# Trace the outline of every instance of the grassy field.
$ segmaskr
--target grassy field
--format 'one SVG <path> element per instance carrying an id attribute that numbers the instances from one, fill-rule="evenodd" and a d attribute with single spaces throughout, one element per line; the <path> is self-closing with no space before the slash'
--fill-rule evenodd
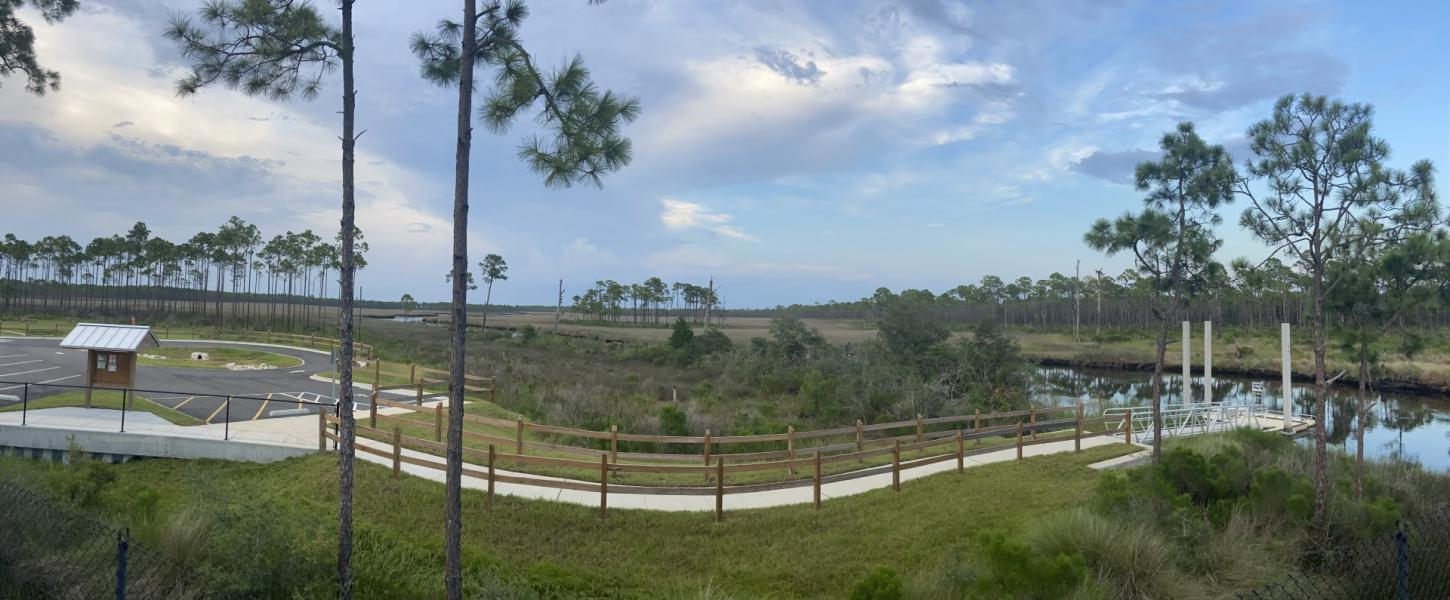
<path id="1" fill-rule="evenodd" d="M 1009 328 L 1008 333 L 1019 342 L 1025 356 L 1038 360 L 1047 359 L 1102 366 L 1136 366 L 1153 363 L 1153 332 L 1145 330 L 1119 332 L 1102 342 L 1092 341 L 1090 333 L 1084 333 L 1081 341 L 1074 341 L 1068 332 Z M 1252 328 L 1222 327 L 1215 330 L 1214 367 L 1224 372 L 1273 373 L 1278 371 L 1279 335 L 1277 328 Z M 1396 381 L 1450 389 L 1450 340 L 1444 332 L 1438 332 L 1425 352 L 1407 360 L 1388 346 L 1381 349 L 1387 376 Z M 566 323 L 560 325 L 561 333 L 592 336 L 616 340 L 665 341 L 670 335 L 669 328 L 634 326 L 628 323 L 618 326 Z M 876 337 L 877 331 L 872 323 L 853 319 L 804 319 L 805 324 L 820 331 L 827 340 L 835 344 L 859 343 Z M 721 330 L 737 343 L 769 335 L 770 318 L 761 317 L 728 318 Z M 489 316 L 490 326 L 517 327 L 532 325 L 544 331 L 552 330 L 553 313 L 510 313 Z M 1312 341 L 1307 327 L 1294 329 L 1294 372 L 1301 377 L 1313 376 Z M 1353 380 L 1357 367 L 1340 352 L 1331 339 L 1329 363 L 1331 376 L 1341 370 L 1347 370 L 1346 380 Z M 1191 343 L 1191 359 L 1194 365 L 1202 367 L 1202 324 L 1196 322 Z M 1171 366 L 1179 366 L 1181 355 L 1174 330 L 1166 361 Z"/>
<path id="2" fill-rule="evenodd" d="M 991 529 L 1011 531 L 1032 519 L 1073 506 L 1090 497 L 1097 474 L 1085 465 L 1136 450 L 1122 445 L 970 469 L 965 476 L 943 474 L 905 483 L 900 493 L 881 490 L 826 502 L 818 512 L 808 506 L 728 512 L 724 523 L 713 523 L 709 514 L 615 510 L 602 522 L 594 508 L 498 496 L 488 508 L 481 493 L 464 490 L 463 504 L 466 597 L 643 598 L 699 597 L 706 588 L 718 594 L 709 597 L 840 598 L 873 567 L 888 566 L 910 578 L 930 579 L 959 553 L 970 553 L 974 532 Z M 99 510 L 123 524 L 132 513 L 132 499 L 148 488 L 158 495 L 157 515 L 183 514 L 205 521 L 205 550 L 196 554 L 215 597 L 319 597 L 333 594 L 335 548 L 336 458 L 319 455 L 267 465 L 198 461 L 147 460 L 106 467 L 117 477 L 103 492 Z M 442 596 L 442 485 L 411 477 L 393 482 L 385 468 L 362 462 L 356 475 L 356 569 L 358 598 L 436 598 Z M 57 486 L 69 475 L 64 467 L 0 458 L 0 473 Z"/>
<path id="3" fill-rule="evenodd" d="M 201 420 L 172 409 L 133 395 L 128 410 L 147 412 L 158 416 L 174 424 L 186 426 L 204 424 Z M 28 410 L 68 407 L 80 407 L 85 405 L 84 391 L 70 391 L 28 401 Z M 120 410 L 123 396 L 119 391 L 97 390 L 92 393 L 92 409 Z M 25 407 L 18 404 L 0 408 L 0 412 L 19 412 Z"/>
<path id="4" fill-rule="evenodd" d="M 256 369 L 286 368 L 301 365 L 303 361 L 289 356 L 257 350 L 231 348 L 186 346 L 150 348 L 139 354 L 139 364 L 151 366 L 180 368 L 221 369 L 237 368 Z M 207 360 L 192 360 L 191 355 L 198 352 L 207 354 Z"/>
<path id="5" fill-rule="evenodd" d="M 592 336 L 610 340 L 635 341 L 667 341 L 670 335 L 669 322 L 662 319 L 663 326 L 636 325 L 626 322 L 616 326 L 593 323 L 562 322 L 559 329 L 561 334 Z M 847 319 L 803 319 L 806 324 L 821 331 L 832 343 L 841 344 L 859 342 L 875 338 L 876 330 L 874 326 L 863 321 Z M 744 343 L 755 337 L 768 337 L 771 319 L 762 317 L 728 317 L 720 330 L 737 343 Z M 553 313 L 515 313 L 491 314 L 488 318 L 489 326 L 516 328 L 532 325 L 542 331 L 553 331 Z M 470 323 L 478 323 L 481 319 L 475 315 L 470 315 Z"/>

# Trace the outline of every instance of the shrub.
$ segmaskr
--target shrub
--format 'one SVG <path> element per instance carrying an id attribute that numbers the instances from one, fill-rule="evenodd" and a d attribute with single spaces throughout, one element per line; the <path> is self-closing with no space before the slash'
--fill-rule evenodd
<path id="1" fill-rule="evenodd" d="M 94 459 L 80 449 L 72 439 L 68 453 L 68 468 L 62 481 L 62 492 L 69 501 L 81 506 L 91 507 L 99 503 L 102 493 L 115 479 L 115 475 L 108 465 Z"/>
<path id="2" fill-rule="evenodd" d="M 694 333 L 689 323 L 682 317 L 678 317 L 672 326 L 672 330 L 669 343 L 671 348 L 678 350 L 684 350 L 689 347 L 694 337 Z"/>
<path id="3" fill-rule="evenodd" d="M 986 597 L 1027 598 L 1061 598 L 1082 584 L 1087 574 L 1083 558 L 1078 553 L 1055 550 L 1039 553 L 1025 543 L 1009 539 L 999 533 L 984 532 L 977 538 L 989 572 L 977 580 L 977 593 Z"/>
<path id="4" fill-rule="evenodd" d="M 533 324 L 525 324 L 520 330 L 520 342 L 526 345 L 536 340 L 538 336 L 538 330 Z"/>
<path id="5" fill-rule="evenodd" d="M 894 570 L 888 567 L 878 567 L 854 586 L 850 595 L 850 600 L 899 600 L 903 597 L 902 582 L 900 578 Z"/>
<path id="6" fill-rule="evenodd" d="M 687 423 L 687 415 L 674 405 L 665 405 L 661 410 L 659 415 L 661 435 L 684 436 L 690 435 Z"/>
<path id="7" fill-rule="evenodd" d="M 1097 581 L 1109 597 L 1132 598 L 1166 598 L 1194 596 L 1188 586 L 1172 567 L 1177 552 L 1171 543 L 1148 524 L 1103 516 L 1082 509 L 1078 509 L 1042 518 L 1027 534 L 1033 545 L 1041 555 L 1074 558 L 1079 570 L 1075 572 L 1063 563 L 1040 572 L 1041 566 L 1031 566 L 1030 559 L 1023 559 L 1024 578 L 1055 570 L 1056 587 L 1052 591 L 1064 592 L 1071 588 L 1063 587 L 1074 572 L 1080 581 L 1084 574 L 1083 565 L 1092 569 Z M 1024 550 L 1016 549 L 1016 554 L 1022 554 Z"/>
<path id="8" fill-rule="evenodd" d="M 731 339 L 717 329 L 711 328 L 694 337 L 690 346 L 696 356 L 706 356 L 717 353 L 729 352 L 733 347 Z"/>

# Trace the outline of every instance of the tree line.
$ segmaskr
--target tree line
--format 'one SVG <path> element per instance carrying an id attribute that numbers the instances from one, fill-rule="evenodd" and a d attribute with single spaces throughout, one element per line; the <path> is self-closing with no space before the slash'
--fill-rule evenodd
<path id="1" fill-rule="evenodd" d="M 125 232 L 95 238 L 84 245 L 67 235 L 46 236 L 30 242 L 8 232 L 0 242 L 0 309 L 132 316 L 156 314 L 182 315 L 220 324 L 266 322 L 268 326 L 303 327 L 326 324 L 332 315 L 329 282 L 341 268 L 338 244 L 328 242 L 310 230 L 280 233 L 267 240 L 256 226 L 234 216 L 213 231 L 199 232 L 178 243 L 154 234 L 145 222 L 137 222 Z M 360 252 L 356 259 L 360 268 L 366 264 Z M 366 242 L 359 242 L 359 250 L 366 251 Z"/>
<path id="2" fill-rule="evenodd" d="M 706 286 L 683 282 L 665 283 L 660 277 L 651 277 L 638 284 L 622 284 L 612 280 L 600 280 L 581 294 L 572 296 L 571 309 L 576 319 L 618 324 L 622 322 L 660 324 L 662 319 L 669 316 L 682 317 L 695 324 L 718 325 L 723 324 L 723 315 L 719 308 L 719 294 L 712 278 Z"/>
<path id="3" fill-rule="evenodd" d="M 1116 275 L 1096 271 L 1075 276 L 1054 272 L 1045 278 L 1018 277 L 1010 280 L 996 275 L 986 275 L 976 283 L 962 284 L 940 292 L 911 288 L 894 291 L 882 286 L 870 296 L 853 301 L 830 301 L 814 305 L 795 304 L 766 309 L 728 309 L 730 316 L 786 316 L 798 318 L 845 318 L 877 321 L 889 303 L 901 299 L 925 305 L 942 321 L 969 324 L 991 319 L 1005 325 L 1046 329 L 1070 327 L 1077 321 L 1086 334 L 1099 334 L 1105 329 L 1150 327 L 1157 324 L 1149 308 L 1157 294 L 1150 276 L 1131 266 Z M 1200 299 L 1183 314 L 1184 320 L 1209 320 L 1229 326 L 1266 327 L 1280 323 L 1307 324 L 1312 304 L 1307 276 L 1274 256 L 1258 264 L 1241 258 L 1213 268 L 1201 283 Z M 1430 326 L 1450 326 L 1450 302 L 1428 302 L 1398 316 L 1399 322 Z M 1347 315 L 1331 315 L 1339 322 L 1346 322 Z M 1421 282 L 1426 289 L 1439 289 L 1430 282 Z"/>

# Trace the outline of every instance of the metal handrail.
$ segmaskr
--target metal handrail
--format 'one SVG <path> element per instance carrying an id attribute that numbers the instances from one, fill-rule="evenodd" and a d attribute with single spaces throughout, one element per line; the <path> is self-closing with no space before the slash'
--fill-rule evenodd
<path id="1" fill-rule="evenodd" d="M 1167 436 L 1193 435 L 1248 426 L 1262 427 L 1260 419 L 1268 417 L 1282 418 L 1282 411 L 1263 404 L 1236 404 L 1217 402 L 1164 406 L 1160 410 L 1163 434 Z M 1131 415 L 1131 426 L 1136 438 L 1151 438 L 1153 434 L 1152 405 L 1130 407 L 1116 407 L 1103 410 L 1102 414 L 1105 419 L 1123 419 Z M 1310 415 L 1298 413 L 1290 413 L 1291 424 L 1308 422 Z"/>

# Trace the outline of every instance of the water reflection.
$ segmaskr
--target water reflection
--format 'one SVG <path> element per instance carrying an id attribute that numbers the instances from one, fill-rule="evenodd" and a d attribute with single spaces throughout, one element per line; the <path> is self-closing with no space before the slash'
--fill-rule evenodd
<path id="1" fill-rule="evenodd" d="M 1394 394 L 1371 395 L 1366 400 L 1364 414 L 1359 414 L 1356 388 L 1352 386 L 1331 386 L 1328 402 L 1327 442 L 1353 454 L 1355 447 L 1354 433 L 1358 419 L 1363 418 L 1366 424 L 1365 457 L 1391 457 L 1418 462 L 1436 470 L 1450 470 L 1450 397 Z M 1034 376 L 1032 395 L 1037 402 L 1068 406 L 1082 400 L 1090 410 L 1100 411 L 1107 408 L 1148 405 L 1152 402 L 1151 372 L 1121 371 L 1056 367 L 1038 367 Z M 1253 379 L 1215 375 L 1212 392 L 1214 400 L 1242 404 L 1261 402 L 1250 394 Z M 1182 404 L 1182 375 L 1176 372 L 1164 374 L 1162 403 L 1166 405 Z M 1296 382 L 1292 394 L 1293 410 L 1298 413 L 1313 414 L 1312 384 Z M 1275 410 L 1281 410 L 1283 400 L 1279 381 L 1266 381 L 1262 403 Z M 1202 377 L 1195 376 L 1190 379 L 1192 401 L 1203 401 Z"/>

